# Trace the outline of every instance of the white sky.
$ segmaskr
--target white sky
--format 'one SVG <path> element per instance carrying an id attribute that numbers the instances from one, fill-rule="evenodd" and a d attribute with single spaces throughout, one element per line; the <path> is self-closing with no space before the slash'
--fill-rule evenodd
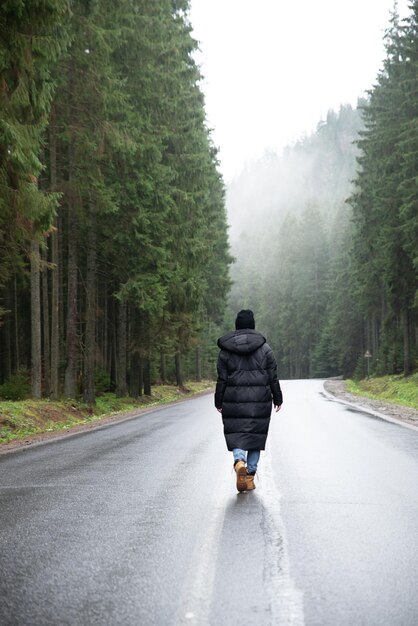
<path id="1" fill-rule="evenodd" d="M 338 110 L 341 103 L 356 105 L 357 98 L 373 85 L 384 56 L 382 37 L 387 26 L 394 0 L 191 0 L 190 20 L 194 29 L 193 35 L 200 43 L 201 54 L 197 58 L 204 76 L 202 87 L 205 94 L 208 123 L 213 130 L 213 139 L 220 152 L 221 169 L 226 182 L 239 173 L 245 163 L 263 155 L 268 150 L 279 151 L 304 133 L 313 131 L 330 108 Z M 399 0 L 398 5 L 401 18 L 408 14 L 407 0 Z"/>

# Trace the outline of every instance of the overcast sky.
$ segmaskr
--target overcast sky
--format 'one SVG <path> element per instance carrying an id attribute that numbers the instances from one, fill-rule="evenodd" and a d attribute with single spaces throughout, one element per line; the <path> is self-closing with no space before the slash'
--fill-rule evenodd
<path id="1" fill-rule="evenodd" d="M 384 57 L 382 38 L 389 21 L 394 0 L 261 0 L 191 0 L 190 19 L 194 29 L 194 36 L 200 43 L 201 52 L 198 58 L 204 77 L 202 87 L 205 94 L 207 115 L 215 144 L 219 147 L 221 166 L 226 182 L 239 173 L 245 163 L 263 155 L 266 150 L 279 151 L 304 133 L 312 131 L 331 107 L 337 111 L 341 103 L 356 104 L 358 98 L 373 84 Z M 408 13 L 408 0 L 399 0 L 398 4 L 401 18 Z"/>

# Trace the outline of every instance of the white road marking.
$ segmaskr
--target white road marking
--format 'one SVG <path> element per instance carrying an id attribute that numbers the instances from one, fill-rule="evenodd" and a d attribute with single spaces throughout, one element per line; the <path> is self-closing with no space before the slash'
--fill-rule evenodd
<path id="1" fill-rule="evenodd" d="M 291 577 L 286 535 L 284 524 L 281 514 L 280 494 L 275 486 L 271 456 L 267 449 L 262 458 L 262 479 L 257 486 L 264 505 L 266 528 L 270 540 L 266 544 L 265 560 L 266 586 L 270 594 L 271 620 L 272 626 L 304 626 L 303 592 L 296 587 L 295 583 Z"/>
<path id="2" fill-rule="evenodd" d="M 257 484 L 257 495 L 263 502 L 263 530 L 265 534 L 264 571 L 264 582 L 270 608 L 271 624 L 263 622 L 263 626 L 304 626 L 303 594 L 296 586 L 290 575 L 289 561 L 284 523 L 281 516 L 280 495 L 275 485 L 271 458 L 268 450 L 263 453 L 261 462 L 262 470 L 262 478 Z M 205 515 L 201 538 L 196 543 L 190 564 L 188 577 L 179 604 L 175 622 L 176 626 L 192 625 L 197 626 L 207 626 L 211 624 L 210 617 L 218 555 L 227 504 L 231 498 L 231 474 L 229 466 L 225 466 L 223 479 L 216 482 L 217 489 L 212 493 L 205 509 Z"/>

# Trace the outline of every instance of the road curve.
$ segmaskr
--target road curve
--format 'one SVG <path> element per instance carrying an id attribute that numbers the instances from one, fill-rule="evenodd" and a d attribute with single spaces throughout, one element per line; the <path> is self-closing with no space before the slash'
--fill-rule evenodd
<path id="1" fill-rule="evenodd" d="M 273 415 L 267 450 L 262 455 L 256 492 L 236 494 L 230 456 L 225 447 L 219 414 L 215 411 L 211 394 L 157 410 L 129 421 L 0 457 L 0 625 L 154 625 L 211 624 L 354 626 L 415 626 L 418 622 L 417 566 L 418 560 L 418 432 L 364 414 L 323 396 L 321 381 L 283 381 L 285 403 L 281 412 Z"/>

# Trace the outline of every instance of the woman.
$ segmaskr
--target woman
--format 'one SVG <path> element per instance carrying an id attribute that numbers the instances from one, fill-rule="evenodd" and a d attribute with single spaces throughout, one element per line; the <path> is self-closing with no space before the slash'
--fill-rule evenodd
<path id="1" fill-rule="evenodd" d="M 276 412 L 280 410 L 283 400 L 279 382 L 277 376 L 277 365 L 273 353 L 264 336 L 255 330 L 254 316 L 252 310 L 241 310 L 236 317 L 235 330 L 228 333 L 219 339 L 217 343 L 221 350 L 218 357 L 218 377 L 215 395 L 215 406 L 222 414 L 227 449 L 233 452 L 238 491 L 255 489 L 254 479 L 260 455 L 260 450 L 264 450 L 268 432 L 273 401 Z"/>

